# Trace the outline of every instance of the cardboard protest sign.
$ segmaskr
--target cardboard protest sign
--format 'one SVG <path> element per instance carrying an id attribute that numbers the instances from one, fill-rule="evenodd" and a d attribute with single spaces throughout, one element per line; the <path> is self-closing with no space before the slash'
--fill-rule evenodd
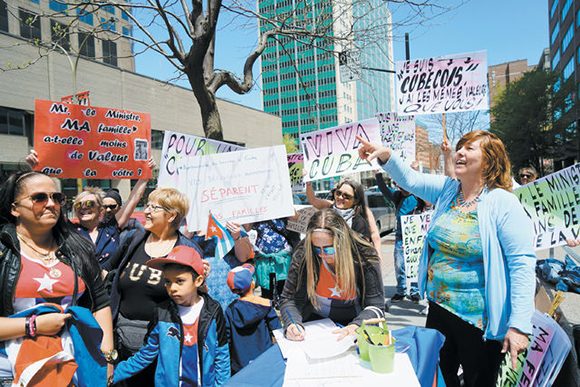
<path id="1" fill-rule="evenodd" d="M 230 152 L 240 150 L 246 148 L 240 146 L 220 141 L 209 139 L 202 137 L 170 131 L 165 131 L 160 165 L 159 180 L 164 182 L 165 185 L 176 187 L 179 183 L 180 175 L 180 171 L 187 167 L 192 161 L 196 157 L 212 154 Z"/>
<path id="2" fill-rule="evenodd" d="M 396 62 L 397 112 L 402 115 L 413 114 L 429 114 L 459 112 L 473 110 L 489 110 L 489 92 L 487 82 L 487 62 L 486 51 L 478 52 Z"/>
<path id="3" fill-rule="evenodd" d="M 158 186 L 172 186 L 185 193 L 190 200 L 190 210 L 187 216 L 187 225 L 189 231 L 206 230 L 209 211 L 222 223 L 232 220 L 242 224 L 291 216 L 294 212 L 286 154 L 284 146 L 276 146 L 209 155 L 192 158 L 189 163 L 180 169 L 177 185 L 171 185 L 173 179 L 166 174 L 159 179 Z"/>
<path id="4" fill-rule="evenodd" d="M 580 239 L 580 163 L 537 180 L 519 188 L 514 191 L 522 204 L 526 213 L 533 220 L 535 239 L 534 245 L 536 250 L 540 250 L 565 244 L 567 239 Z"/>
<path id="5" fill-rule="evenodd" d="M 303 234 L 305 234 L 307 230 L 307 227 L 311 217 L 319 210 L 311 206 L 307 207 L 301 209 L 297 211 L 298 216 L 298 220 L 288 220 L 286 228 L 290 231 L 294 231 Z"/>
<path id="6" fill-rule="evenodd" d="M 304 157 L 302 153 L 293 153 L 287 155 L 288 165 L 291 182 L 291 186 L 293 191 L 304 191 L 305 187 L 302 181 L 303 165 L 304 161 Z"/>
<path id="7" fill-rule="evenodd" d="M 301 144 L 304 156 L 304 167 L 308 172 L 304 178 L 304 182 L 353 173 L 373 170 L 377 165 L 375 160 L 372 165 L 358 156 L 358 149 L 361 143 L 355 138 L 358 134 L 368 141 L 375 143 L 380 142 L 380 127 L 377 119 L 374 118 L 312 132 L 301 134 Z"/>
<path id="8" fill-rule="evenodd" d="M 39 155 L 39 164 L 36 169 L 51 176 L 62 178 L 119 179 L 127 178 L 136 179 L 151 179 L 151 169 L 147 166 L 150 155 L 150 145 L 151 131 L 149 114 L 112 108 L 76 105 L 44 100 L 35 100 L 35 118 L 34 147 Z"/>
<path id="9" fill-rule="evenodd" d="M 553 385 L 570 351 L 572 347 L 572 344 L 568 335 L 560 325 L 555 321 L 550 319 L 549 321 L 553 329 L 553 335 L 550 344 L 546 350 L 536 375 L 535 380 L 533 385 L 537 387 L 548 387 Z"/>
<path id="10" fill-rule="evenodd" d="M 410 284 L 414 282 L 418 282 L 418 267 L 421 256 L 425 238 L 431 219 L 432 211 L 428 211 L 420 214 L 401 216 L 401 221 L 403 248 L 407 292 L 409 292 L 411 287 Z"/>
<path id="11" fill-rule="evenodd" d="M 413 162 L 416 158 L 415 151 L 416 147 L 415 130 L 415 118 L 413 115 L 405 116 L 401 116 L 393 112 L 387 113 L 377 113 L 376 115 L 381 127 L 381 140 L 384 145 L 390 148 L 393 153 L 398 155 L 404 160 L 409 163 Z"/>

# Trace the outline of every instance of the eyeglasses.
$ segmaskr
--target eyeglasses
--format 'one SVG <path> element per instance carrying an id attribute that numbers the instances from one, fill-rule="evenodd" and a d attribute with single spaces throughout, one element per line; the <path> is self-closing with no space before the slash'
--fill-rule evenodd
<path id="1" fill-rule="evenodd" d="M 528 179 L 532 177 L 530 174 L 520 174 L 520 176 L 519 174 L 520 178 L 526 178 Z"/>
<path id="2" fill-rule="evenodd" d="M 119 206 L 116 204 L 112 204 L 110 205 L 103 205 L 104 210 L 105 209 L 114 210 Z"/>
<path id="3" fill-rule="evenodd" d="M 38 192 L 30 195 L 25 198 L 30 198 L 34 204 L 38 204 L 47 205 L 49 198 L 53 201 L 55 205 L 63 205 L 66 201 L 66 195 L 60 192 Z M 14 204 L 19 204 L 22 200 L 18 201 L 15 201 Z"/>
<path id="4" fill-rule="evenodd" d="M 97 202 L 93 200 L 86 200 L 86 201 L 74 203 L 73 207 L 75 210 L 86 209 L 92 209 L 96 207 L 97 206 Z"/>
<path id="5" fill-rule="evenodd" d="M 314 246 L 312 247 L 315 254 L 318 255 L 318 256 L 322 254 L 331 256 L 335 255 L 335 248 L 332 246 L 323 246 L 322 248 L 317 246 Z"/>
<path id="6" fill-rule="evenodd" d="M 168 211 L 165 207 L 158 205 L 150 203 L 147 203 L 145 206 L 144 210 L 150 210 L 151 212 Z"/>
<path id="7" fill-rule="evenodd" d="M 340 198 L 341 197 L 345 200 L 351 201 L 354 197 L 353 196 L 348 194 L 344 192 L 339 190 L 335 190 L 334 194 L 336 198 Z"/>

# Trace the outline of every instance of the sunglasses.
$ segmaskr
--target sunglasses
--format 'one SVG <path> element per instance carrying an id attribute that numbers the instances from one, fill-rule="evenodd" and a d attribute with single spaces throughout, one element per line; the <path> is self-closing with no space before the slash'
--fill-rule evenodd
<path id="1" fill-rule="evenodd" d="M 342 197 L 345 200 L 351 201 L 354 197 L 353 196 L 339 190 L 336 190 L 335 193 L 335 197 L 338 198 Z"/>
<path id="2" fill-rule="evenodd" d="M 144 210 L 150 210 L 151 212 L 168 211 L 165 207 L 158 205 L 153 204 L 151 203 L 147 203 L 145 206 Z"/>
<path id="3" fill-rule="evenodd" d="M 34 204 L 38 204 L 47 205 L 49 198 L 53 201 L 55 205 L 63 205 L 66 201 L 66 195 L 60 192 L 37 192 L 39 193 L 34 193 L 25 198 L 30 198 Z M 13 203 L 18 204 L 22 200 Z"/>
<path id="4" fill-rule="evenodd" d="M 313 250 L 315 254 L 319 256 L 322 254 L 331 256 L 335 255 L 335 248 L 332 246 L 326 246 L 322 247 L 322 248 L 317 246 L 313 246 Z"/>
<path id="5" fill-rule="evenodd" d="M 75 210 L 86 209 L 92 209 L 96 207 L 97 205 L 96 201 L 90 200 L 86 200 L 88 201 L 78 202 L 73 205 L 73 206 Z"/>
<path id="6" fill-rule="evenodd" d="M 528 178 L 528 179 L 532 177 L 530 174 L 520 174 L 520 176 L 519 174 L 520 178 Z"/>
<path id="7" fill-rule="evenodd" d="M 119 206 L 116 204 L 112 204 L 110 205 L 103 205 L 104 210 L 105 209 L 114 210 Z"/>

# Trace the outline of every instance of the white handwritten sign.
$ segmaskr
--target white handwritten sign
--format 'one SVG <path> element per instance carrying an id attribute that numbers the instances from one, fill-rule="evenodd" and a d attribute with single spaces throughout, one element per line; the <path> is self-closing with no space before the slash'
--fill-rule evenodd
<path id="1" fill-rule="evenodd" d="M 290 231 L 294 231 L 303 234 L 305 234 L 307 230 L 307 227 L 311 217 L 318 211 L 315 207 L 310 206 L 301 209 L 297 211 L 298 216 L 298 220 L 289 220 L 286 227 Z"/>
<path id="2" fill-rule="evenodd" d="M 487 62 L 486 51 L 470 53 L 396 62 L 397 112 L 402 115 L 413 114 L 426 114 L 458 112 L 473 110 L 489 110 L 489 92 L 487 84 Z"/>
<path id="3" fill-rule="evenodd" d="M 291 216 L 294 212 L 286 154 L 284 146 L 269 147 L 203 156 L 191 159 L 189 164 L 183 166 L 180 171 L 179 185 L 174 187 L 185 193 L 190 200 L 190 210 L 187 216 L 188 231 L 206 230 L 209 211 L 221 222 L 233 220 L 241 224 Z M 167 185 L 171 180 L 159 179 L 159 186 Z"/>
<path id="4" fill-rule="evenodd" d="M 159 177 L 159 181 L 163 181 L 166 186 L 175 186 L 179 185 L 180 175 L 180 171 L 188 166 L 194 158 L 201 156 L 212 154 L 229 152 L 246 149 L 240 146 L 228 143 L 192 135 L 169 131 L 165 131 L 160 166 Z"/>
<path id="5" fill-rule="evenodd" d="M 376 115 L 381 127 L 381 140 L 384 145 L 389 147 L 393 153 L 397 154 L 404 160 L 409 163 L 413 162 L 416 158 L 415 151 L 416 147 L 415 130 L 415 118 L 413 115 L 405 116 L 400 116 L 393 112 L 386 113 L 377 113 Z"/>
<path id="6" fill-rule="evenodd" d="M 305 187 L 302 181 L 303 163 L 304 157 L 302 153 L 292 153 L 287 155 L 288 165 L 291 181 L 292 190 L 296 192 L 300 192 L 305 190 Z"/>
<path id="7" fill-rule="evenodd" d="M 534 224 L 535 244 L 535 249 L 540 250 L 565 244 L 567 239 L 580 239 L 580 162 L 572 166 L 532 182 L 515 190 L 514 192 L 522 204 L 526 213 L 532 220 Z"/>
<path id="8" fill-rule="evenodd" d="M 420 214 L 401 216 L 401 223 L 404 259 L 406 282 L 406 290 L 410 291 L 411 283 L 418 282 L 418 267 L 422 252 L 424 241 L 431 219 L 432 211 L 428 211 Z"/>
<path id="9" fill-rule="evenodd" d="M 380 127 L 377 118 L 370 119 L 312 132 L 301 134 L 301 144 L 304 156 L 304 167 L 308 172 L 304 178 L 305 182 L 357 172 L 370 171 L 376 167 L 376 160 L 372 165 L 358 156 L 358 149 L 361 143 L 356 139 L 357 135 L 373 143 L 380 143 Z"/>

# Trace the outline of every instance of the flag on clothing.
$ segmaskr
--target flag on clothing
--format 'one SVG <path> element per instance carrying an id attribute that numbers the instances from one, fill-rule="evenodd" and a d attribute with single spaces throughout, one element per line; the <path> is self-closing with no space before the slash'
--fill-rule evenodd
<path id="1" fill-rule="evenodd" d="M 206 239 L 213 237 L 217 237 L 216 243 L 215 254 L 215 258 L 220 259 L 224 257 L 234 246 L 235 242 L 233 238 L 227 229 L 227 228 L 220 224 L 216 218 L 210 212 L 209 217 L 208 223 L 208 227 L 206 233 Z"/>

